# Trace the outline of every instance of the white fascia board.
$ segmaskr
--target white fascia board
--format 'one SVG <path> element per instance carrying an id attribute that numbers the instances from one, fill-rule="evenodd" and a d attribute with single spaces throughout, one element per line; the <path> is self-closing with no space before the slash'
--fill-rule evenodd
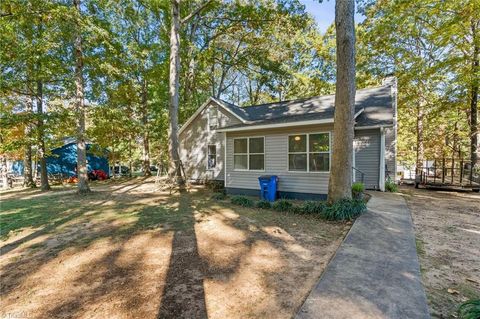
<path id="1" fill-rule="evenodd" d="M 237 118 L 243 123 L 249 123 L 240 117 L 225 106 L 221 102 L 216 99 L 212 97 L 209 97 L 206 102 L 200 106 L 190 118 L 181 126 L 179 130 L 179 134 L 180 134 L 188 127 L 190 123 L 194 121 L 194 119 L 211 103 L 209 102 L 213 102 Z"/>
<path id="2" fill-rule="evenodd" d="M 213 101 L 212 98 L 209 98 L 205 103 L 201 105 L 189 119 L 180 127 L 179 131 L 179 135 L 183 132 L 188 125 L 206 108 L 211 101 Z"/>
<path id="3" fill-rule="evenodd" d="M 220 106 L 225 110 L 234 116 L 243 123 L 248 124 L 246 123 L 251 123 L 251 122 L 244 119 L 240 116 L 232 111 L 219 100 L 213 97 L 210 97 L 210 99 Z"/>
<path id="4" fill-rule="evenodd" d="M 355 113 L 354 117 L 354 121 L 362 112 L 363 114 L 364 108 L 360 109 L 357 113 Z"/>

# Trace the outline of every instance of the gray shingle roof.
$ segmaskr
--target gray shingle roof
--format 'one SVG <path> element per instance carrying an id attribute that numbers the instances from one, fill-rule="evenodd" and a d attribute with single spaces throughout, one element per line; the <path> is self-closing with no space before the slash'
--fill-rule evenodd
<path id="1" fill-rule="evenodd" d="M 235 105 L 224 101 L 220 101 L 224 106 L 248 123 L 228 127 L 248 126 L 314 120 L 333 119 L 334 115 L 334 105 L 335 95 L 326 95 L 302 99 L 241 107 Z M 355 102 L 355 112 L 360 111 L 363 107 L 363 113 L 357 117 L 356 126 L 385 125 L 389 125 L 393 124 L 393 99 L 391 93 L 391 84 L 379 87 L 357 90 Z"/>

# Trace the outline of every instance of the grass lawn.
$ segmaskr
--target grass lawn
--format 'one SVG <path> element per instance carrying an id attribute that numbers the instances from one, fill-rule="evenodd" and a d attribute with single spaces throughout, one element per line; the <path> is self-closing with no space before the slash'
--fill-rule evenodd
<path id="1" fill-rule="evenodd" d="M 435 191 L 403 186 L 401 190 L 411 211 L 416 232 L 417 250 L 421 266 L 422 280 L 425 287 L 431 313 L 433 318 L 457 318 L 456 313 L 459 305 L 469 299 L 480 299 L 480 197 L 478 193 Z"/>
<path id="2" fill-rule="evenodd" d="M 201 187 L 183 195 L 155 191 L 153 180 L 134 179 L 118 182 L 99 183 L 92 186 L 94 193 L 87 196 L 76 195 L 73 188 L 59 187 L 48 193 L 32 190 L 2 192 L 0 213 L 1 231 L 0 237 L 1 257 L 0 317 L 60 318 L 290 318 L 297 311 L 350 227 L 348 223 L 328 222 L 317 218 L 235 206 L 226 201 L 210 200 L 211 193 Z"/>

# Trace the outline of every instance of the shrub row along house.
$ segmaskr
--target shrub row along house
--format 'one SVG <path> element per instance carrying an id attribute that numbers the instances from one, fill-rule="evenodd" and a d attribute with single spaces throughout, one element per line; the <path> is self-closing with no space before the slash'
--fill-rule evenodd
<path id="1" fill-rule="evenodd" d="M 278 189 L 280 197 L 306 199 L 325 199 L 327 194 L 332 153 L 335 95 L 328 95 L 303 99 L 242 107 L 212 97 L 190 117 L 180 130 L 180 155 L 188 179 L 196 181 L 214 180 L 223 181 L 228 193 L 233 194 L 258 195 L 259 187 L 257 178 L 261 175 L 277 175 L 279 179 Z M 390 77 L 385 79 L 380 87 L 357 90 L 355 105 L 355 128 L 353 163 L 353 175 L 355 181 L 363 181 L 367 189 L 384 190 L 387 177 L 396 178 L 396 140 L 397 134 L 396 107 L 397 93 L 396 78 Z"/>

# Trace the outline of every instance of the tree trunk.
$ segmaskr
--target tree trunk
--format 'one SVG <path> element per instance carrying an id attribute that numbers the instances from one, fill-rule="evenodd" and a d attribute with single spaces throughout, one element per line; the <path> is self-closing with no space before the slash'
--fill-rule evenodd
<path id="1" fill-rule="evenodd" d="M 77 32 L 74 43 L 75 56 L 76 60 L 75 69 L 75 83 L 76 91 L 75 108 L 77 119 L 77 159 L 78 193 L 81 194 L 91 192 L 88 184 L 88 173 L 86 159 L 85 125 L 85 116 L 84 92 L 83 69 L 83 59 L 82 44 L 81 29 L 78 22 L 77 24 Z M 81 14 L 80 7 L 80 0 L 73 0 L 73 4 L 77 11 L 77 19 L 80 19 Z"/>
<path id="2" fill-rule="evenodd" d="M 171 22 L 170 45 L 170 62 L 169 85 L 169 129 L 168 131 L 169 143 L 168 147 L 170 160 L 169 167 L 169 174 L 171 178 L 175 178 L 177 184 L 181 186 L 185 183 L 180 168 L 179 146 L 178 125 L 179 97 L 179 82 L 180 60 L 179 52 L 180 44 L 180 0 L 171 0 Z"/>
<path id="3" fill-rule="evenodd" d="M 7 158 L 4 156 L 2 156 L 1 159 L 1 165 L 0 172 L 2 180 L 2 187 L 3 189 L 7 189 L 11 187 L 10 186 L 8 182 L 8 178 L 7 171 L 8 171 L 7 166 Z"/>
<path id="4" fill-rule="evenodd" d="M 416 129 L 417 137 L 417 145 L 416 150 L 417 148 L 416 157 L 416 166 L 417 172 L 421 172 L 424 162 L 424 130 L 423 125 L 424 115 L 423 106 L 424 105 L 420 104 L 417 107 L 417 125 Z"/>
<path id="5" fill-rule="evenodd" d="M 32 145 L 31 141 L 32 129 L 31 119 L 29 118 L 29 122 L 27 124 L 25 128 L 25 132 L 26 142 L 24 149 L 24 184 L 23 182 L 24 187 L 35 188 L 36 185 L 33 179 L 32 170 Z M 33 113 L 33 98 L 27 102 L 26 106 L 26 110 L 29 116 L 30 117 Z"/>
<path id="6" fill-rule="evenodd" d="M 38 160 L 40 165 L 41 190 L 44 191 L 50 190 L 48 175 L 45 156 L 46 154 L 44 138 L 44 131 L 43 108 L 43 83 L 41 80 L 37 80 L 37 100 L 36 102 L 38 118 L 37 127 L 38 156 Z"/>
<path id="7" fill-rule="evenodd" d="M 148 115 L 148 91 L 147 81 L 143 78 L 142 85 L 142 113 L 143 135 L 143 168 L 144 176 L 151 176 L 150 164 L 149 141 Z"/>
<path id="8" fill-rule="evenodd" d="M 129 150 L 129 156 L 128 160 L 129 168 L 128 177 L 132 178 L 132 168 L 133 168 L 132 164 L 133 160 L 132 155 L 132 144 L 131 142 L 133 138 L 132 136 L 129 136 L 128 148 Z"/>
<path id="9" fill-rule="evenodd" d="M 480 81 L 479 77 L 480 59 L 480 48 L 478 40 L 478 31 L 476 25 L 477 25 L 476 21 L 472 20 L 471 26 L 473 37 L 473 42 L 474 48 L 473 52 L 472 69 L 473 80 L 472 81 L 470 101 L 470 138 L 471 158 L 472 166 L 478 166 L 480 154 L 479 144 L 478 135 L 479 137 L 478 126 L 478 98 Z"/>
<path id="10" fill-rule="evenodd" d="M 332 203 L 343 198 L 351 198 L 352 171 L 353 157 L 352 159 L 354 130 L 354 109 L 356 89 L 355 86 L 355 40 L 354 17 L 354 0 L 337 1 L 335 7 L 336 47 L 337 67 L 335 105 L 334 126 L 333 144 L 331 170 L 329 179 L 328 202 Z"/>

